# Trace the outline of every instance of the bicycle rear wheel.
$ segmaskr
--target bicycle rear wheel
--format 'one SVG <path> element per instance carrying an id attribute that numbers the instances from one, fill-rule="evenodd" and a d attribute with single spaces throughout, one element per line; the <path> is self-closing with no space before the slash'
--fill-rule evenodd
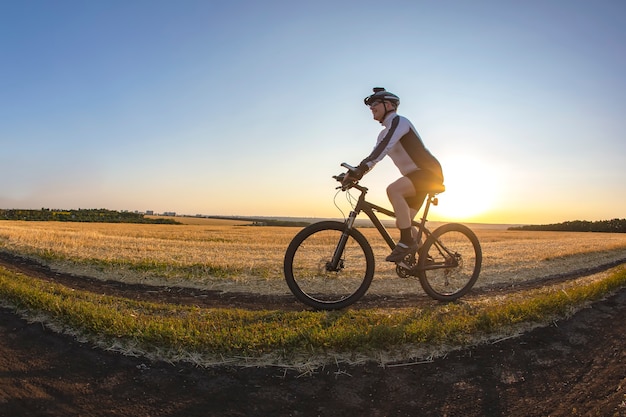
<path id="1" fill-rule="evenodd" d="M 418 277 L 423 288 L 428 295 L 440 301 L 453 301 L 466 294 L 472 287 L 478 278 L 482 262 L 482 251 L 477 237 L 470 229 L 463 225 L 455 223 L 450 223 L 437 228 L 426 240 L 419 252 L 418 268 Z"/>
<path id="2" fill-rule="evenodd" d="M 358 231 L 354 229 L 349 230 L 344 246 L 340 242 L 346 226 L 341 222 L 326 221 L 313 224 L 305 228 L 296 235 L 287 249 L 284 260 L 284 274 L 289 288 L 298 300 L 316 309 L 331 310 L 347 307 L 362 297 L 370 286 L 374 273 L 374 256 L 371 247 L 364 236 Z M 339 263 L 335 269 L 331 264 L 333 256 L 336 252 L 340 254 Z"/>

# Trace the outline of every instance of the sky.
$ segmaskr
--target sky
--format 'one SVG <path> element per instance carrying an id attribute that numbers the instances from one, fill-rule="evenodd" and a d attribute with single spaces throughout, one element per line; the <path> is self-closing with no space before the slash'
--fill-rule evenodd
<path id="1" fill-rule="evenodd" d="M 429 217 L 434 220 L 516 224 L 542 224 L 576 220 L 603 220 L 626 217 L 626 4 L 623 0 L 435 1 L 297 1 L 29 0 L 0 2 L 0 208 L 92 208 L 234 216 L 339 217 L 349 209 L 345 196 L 337 193 L 332 176 L 342 172 L 341 162 L 356 165 L 372 151 L 381 128 L 362 101 L 375 86 L 385 87 L 402 98 L 398 113 L 412 120 L 426 146 L 443 165 L 446 188 Z M 363 178 L 370 201 L 389 207 L 384 188 L 400 175 L 388 157 Z"/>

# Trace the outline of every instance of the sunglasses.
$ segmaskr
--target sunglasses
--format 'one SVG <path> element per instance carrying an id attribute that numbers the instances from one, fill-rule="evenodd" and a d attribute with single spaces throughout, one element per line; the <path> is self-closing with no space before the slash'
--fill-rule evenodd
<path id="1" fill-rule="evenodd" d="M 382 103 L 383 102 L 378 100 L 376 101 L 375 101 L 369 104 L 369 108 L 372 108 Z"/>

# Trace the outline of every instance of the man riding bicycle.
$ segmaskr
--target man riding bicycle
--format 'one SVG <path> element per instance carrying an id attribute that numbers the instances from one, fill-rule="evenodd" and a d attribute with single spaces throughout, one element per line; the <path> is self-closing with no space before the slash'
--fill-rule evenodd
<path id="1" fill-rule="evenodd" d="M 355 171 L 351 171 L 344 179 L 344 183 L 359 180 L 388 154 L 403 176 L 387 186 L 387 194 L 396 215 L 396 225 L 400 231 L 400 240 L 386 260 L 390 262 L 401 262 L 408 254 L 417 250 L 418 244 L 411 223 L 419 210 L 428 192 L 434 190 L 443 190 L 443 175 L 441 166 L 437 159 L 432 155 L 424 145 L 419 134 L 408 119 L 395 113 L 401 101 L 398 96 L 387 91 L 383 88 L 375 87 L 372 94 L 365 98 L 364 102 L 372 112 L 373 118 L 382 124 L 384 128 L 378 136 L 376 144 L 372 152 L 359 165 Z"/>

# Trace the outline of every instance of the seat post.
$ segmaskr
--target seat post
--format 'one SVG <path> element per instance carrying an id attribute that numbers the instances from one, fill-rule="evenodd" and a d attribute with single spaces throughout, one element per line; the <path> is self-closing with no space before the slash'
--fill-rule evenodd
<path id="1" fill-rule="evenodd" d="M 427 217 L 432 201 L 434 195 L 432 193 L 428 193 L 426 199 L 426 201 L 422 215 L 421 221 L 418 225 L 418 230 L 417 241 L 420 242 L 422 238 L 422 234 L 427 220 Z"/>
<path id="2" fill-rule="evenodd" d="M 428 215 L 429 210 L 433 200 L 434 195 L 432 193 L 428 193 L 426 200 L 426 203 L 423 211 L 422 224 L 425 223 Z"/>

